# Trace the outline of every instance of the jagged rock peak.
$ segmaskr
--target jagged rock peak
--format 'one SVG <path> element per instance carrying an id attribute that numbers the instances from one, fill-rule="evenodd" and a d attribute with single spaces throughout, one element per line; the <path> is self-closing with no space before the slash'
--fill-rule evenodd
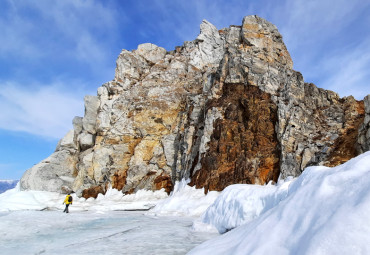
<path id="1" fill-rule="evenodd" d="M 275 25 L 255 15 L 253 16 L 246 16 L 243 20 L 242 30 L 243 38 L 245 41 L 264 50 L 278 55 L 278 59 L 280 63 L 287 65 L 289 68 L 293 68 L 293 63 L 289 53 L 283 41 L 282 36 L 279 32 Z M 269 56 L 273 58 L 274 60 L 274 56 Z"/>
<path id="2" fill-rule="evenodd" d="M 132 193 L 142 189 L 171 191 L 176 180 L 191 178 L 191 185 L 207 190 L 221 190 L 230 184 L 239 183 L 263 184 L 290 176 L 298 176 L 308 165 L 337 165 L 370 148 L 370 95 L 364 101 L 357 101 L 352 97 L 340 98 L 336 93 L 318 88 L 313 84 L 305 83 L 301 74 L 292 69 L 293 63 L 281 35 L 273 24 L 253 14 L 244 18 L 241 26 L 232 26 L 220 30 L 204 19 L 200 26 L 200 33 L 194 41 L 187 42 L 170 52 L 151 43 L 142 44 L 134 51 L 122 50 L 117 60 L 115 78 L 98 88 L 98 96 L 85 96 L 85 114 L 83 118 L 77 117 L 73 120 L 74 130 L 68 133 L 60 142 L 55 153 L 26 172 L 21 181 L 22 189 L 36 189 L 68 192 L 72 190 L 87 198 L 105 192 L 108 187 L 116 188 L 125 193 Z"/>

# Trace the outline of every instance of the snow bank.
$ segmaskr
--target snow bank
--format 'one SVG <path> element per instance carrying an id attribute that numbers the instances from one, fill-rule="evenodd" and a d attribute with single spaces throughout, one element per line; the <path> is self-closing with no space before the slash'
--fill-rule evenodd
<path id="1" fill-rule="evenodd" d="M 105 195 L 99 194 L 96 199 L 92 198 L 87 199 L 79 198 L 74 194 L 72 194 L 73 199 L 73 203 L 70 207 L 70 211 L 108 211 L 131 210 L 147 210 L 152 209 L 149 214 L 160 215 L 170 215 L 174 216 L 179 215 L 198 217 L 215 201 L 219 193 L 214 191 L 205 195 L 203 189 L 196 189 L 187 185 L 188 181 L 177 182 L 170 198 L 163 189 L 159 191 L 154 191 L 140 190 L 134 194 L 128 195 L 124 195 L 122 192 L 115 189 L 108 189 Z M 65 195 L 53 192 L 37 191 L 20 191 L 18 185 L 15 189 L 9 190 L 0 195 L 0 211 L 39 210 L 64 210 L 63 202 Z"/>
<path id="2" fill-rule="evenodd" d="M 90 199 L 78 198 L 73 194 L 74 201 L 69 211 L 84 211 L 89 210 L 99 212 L 103 211 L 148 209 L 153 208 L 148 212 L 155 215 L 202 216 L 192 225 L 195 230 L 209 231 L 216 229 L 222 233 L 231 230 L 223 235 L 204 243 L 192 250 L 189 254 L 334 254 L 370 254 L 370 176 L 370 152 L 366 152 L 342 165 L 333 168 L 323 167 L 308 167 L 300 177 L 279 182 L 276 186 L 272 185 L 261 186 L 255 185 L 231 185 L 222 192 L 209 192 L 206 196 L 203 189 L 198 190 L 187 185 L 187 181 L 177 182 L 172 194 L 169 198 L 164 190 L 154 192 L 143 190 L 131 195 L 125 195 L 114 189 L 109 189 L 105 195 L 99 195 L 97 199 Z M 19 210 L 63 210 L 62 202 L 65 196 L 57 193 L 38 191 L 21 191 L 17 187 L 0 195 L 0 212 Z"/>
<path id="3" fill-rule="evenodd" d="M 163 190 L 153 192 L 151 191 L 142 190 L 133 195 L 125 195 L 121 192 L 115 189 L 109 189 L 105 195 L 99 194 L 98 199 L 91 198 L 87 199 L 79 198 L 74 194 L 72 194 L 73 199 L 73 203 L 70 207 L 70 211 L 84 211 L 88 210 L 101 211 L 124 210 L 147 210 L 153 207 L 161 200 L 168 197 L 167 193 Z M 8 211 L 27 210 L 63 210 L 64 208 L 63 202 L 65 197 L 65 195 L 53 192 L 39 191 L 29 190 L 31 191 L 20 191 L 19 184 L 15 188 L 0 194 L 0 212 Z"/>
<path id="4" fill-rule="evenodd" d="M 214 191 L 208 192 L 207 196 L 204 193 L 204 189 L 196 189 L 193 187 L 188 186 L 189 180 L 183 180 L 180 182 L 176 182 L 175 185 L 174 190 L 171 194 L 171 196 L 164 200 L 159 202 L 150 212 L 157 215 L 170 215 L 177 216 L 175 215 L 183 216 L 181 215 L 192 216 L 199 216 L 206 211 L 206 210 L 215 200 L 218 196 L 219 192 Z"/>
<path id="5" fill-rule="evenodd" d="M 288 187 L 281 188 L 283 192 L 287 188 L 287 194 L 285 199 L 269 210 L 261 210 L 259 217 L 219 237 L 206 242 L 192 250 L 189 254 L 279 254 L 370 254 L 370 151 L 353 159 L 342 165 L 333 168 L 321 167 L 308 167 L 300 177 L 290 182 Z M 234 218 L 234 224 L 242 224 L 243 220 L 236 219 L 247 214 L 243 211 L 248 210 L 247 206 L 235 205 L 242 211 L 236 212 L 232 205 L 217 206 L 213 205 L 219 213 L 214 213 L 209 210 L 209 218 L 216 217 L 223 215 L 227 218 Z M 253 204 L 259 204 L 258 199 L 271 202 L 264 192 L 258 191 L 255 196 Z M 249 187 L 244 190 L 237 184 L 235 193 L 248 193 L 253 196 Z M 225 200 L 231 197 L 232 191 L 230 190 L 223 195 L 224 200 L 217 203 L 229 203 Z M 237 194 L 240 199 L 237 203 L 243 203 L 243 197 L 248 197 L 247 195 Z M 224 220 L 210 219 L 210 222 L 220 222 Z M 267 186 L 262 189 L 272 189 Z M 229 220 L 225 220 L 224 227 Z"/>
<path id="6" fill-rule="evenodd" d="M 285 199 L 288 193 L 288 189 L 291 179 L 280 182 L 277 186 L 269 184 L 265 186 L 255 185 L 247 185 L 239 184 L 228 186 L 215 201 L 206 211 L 201 217 L 200 222 L 198 221 L 194 223 L 194 228 L 199 229 L 203 228 L 205 223 L 213 226 L 217 229 L 219 233 L 223 233 L 236 227 L 246 223 L 256 218 L 265 212 L 277 205 L 281 200 Z M 201 226 L 196 226 L 201 223 Z"/>
<path id="7" fill-rule="evenodd" d="M 65 197 L 57 193 L 41 191 L 20 191 L 19 186 L 19 182 L 14 189 L 8 190 L 0 195 L 0 212 L 6 211 L 29 210 L 42 210 L 49 207 L 55 207 L 57 204 L 61 204 Z"/>

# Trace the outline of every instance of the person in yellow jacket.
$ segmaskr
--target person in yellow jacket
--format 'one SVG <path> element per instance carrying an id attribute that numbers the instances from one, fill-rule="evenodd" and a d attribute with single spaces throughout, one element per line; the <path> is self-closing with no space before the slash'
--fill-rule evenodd
<path id="1" fill-rule="evenodd" d="M 69 212 L 68 208 L 70 204 L 72 204 L 73 199 L 72 198 L 71 194 L 69 192 L 65 199 L 63 203 L 63 204 L 67 205 L 66 206 L 63 212 L 68 213 L 69 213 Z"/>

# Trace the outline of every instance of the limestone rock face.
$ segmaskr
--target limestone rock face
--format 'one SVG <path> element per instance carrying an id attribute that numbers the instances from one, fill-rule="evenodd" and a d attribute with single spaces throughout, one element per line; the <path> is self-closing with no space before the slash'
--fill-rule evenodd
<path id="1" fill-rule="evenodd" d="M 20 181 L 20 187 L 24 190 L 41 190 L 66 193 L 72 190 L 71 188 L 74 181 L 77 170 L 76 166 L 78 158 L 77 157 L 77 143 L 74 137 L 74 130 L 72 130 L 67 133 L 65 137 L 61 139 L 57 146 L 57 148 L 55 152 L 47 158 L 26 171 Z"/>
<path id="2" fill-rule="evenodd" d="M 363 101 L 357 101 L 352 97 L 341 98 L 334 92 L 321 89 L 310 83 L 305 83 L 302 74 L 293 70 L 292 60 L 280 34 L 274 25 L 257 16 L 248 16 L 243 19 L 241 26 L 233 26 L 219 30 L 206 20 L 201 23 L 199 37 L 169 52 L 158 46 L 148 43 L 140 45 L 133 51 L 122 50 L 117 60 L 115 78 L 99 87 L 97 96 L 85 96 L 85 116 L 73 119 L 74 130 L 61 140 L 55 153 L 48 159 L 28 170 L 20 182 L 23 189 L 64 190 L 68 188 L 87 198 L 105 192 L 108 187 L 116 188 L 125 193 L 132 193 L 142 189 L 171 191 L 176 180 L 191 178 L 190 184 L 207 190 L 221 190 L 231 184 L 238 183 L 263 184 L 290 176 L 297 176 L 309 165 L 325 165 L 332 166 L 340 164 L 370 148 L 370 95 Z"/>
<path id="3" fill-rule="evenodd" d="M 357 143 L 358 141 L 358 146 L 357 148 L 360 153 L 362 153 L 370 150 L 370 95 L 369 95 L 364 98 L 365 116 L 363 124 L 360 126 L 358 138 Z"/>

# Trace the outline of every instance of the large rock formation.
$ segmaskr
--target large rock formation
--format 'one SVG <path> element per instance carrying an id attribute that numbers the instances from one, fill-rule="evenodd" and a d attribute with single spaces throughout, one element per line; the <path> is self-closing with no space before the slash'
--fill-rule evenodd
<path id="1" fill-rule="evenodd" d="M 27 171 L 21 181 L 22 189 L 73 190 L 85 197 L 95 196 L 99 193 L 104 193 L 108 186 L 130 193 L 143 189 L 172 191 L 174 181 L 191 177 L 191 185 L 207 190 L 221 190 L 230 184 L 239 183 L 262 184 L 289 176 L 298 176 L 306 166 L 319 164 L 331 166 L 340 164 L 370 148 L 370 96 L 364 101 L 357 101 L 352 97 L 340 98 L 336 93 L 318 88 L 313 84 L 305 83 L 301 74 L 292 69 L 293 63 L 280 34 L 274 25 L 256 16 L 246 16 L 241 26 L 233 26 L 219 30 L 207 21 L 202 21 L 200 34 L 194 41 L 185 43 L 171 52 L 150 43 L 139 45 L 138 49 L 131 51 L 123 50 L 117 60 L 115 78 L 98 89 L 98 96 L 85 96 L 85 114 L 84 118 L 76 117 L 73 121 L 74 129 L 62 139 L 55 153 L 45 160 Z"/>

